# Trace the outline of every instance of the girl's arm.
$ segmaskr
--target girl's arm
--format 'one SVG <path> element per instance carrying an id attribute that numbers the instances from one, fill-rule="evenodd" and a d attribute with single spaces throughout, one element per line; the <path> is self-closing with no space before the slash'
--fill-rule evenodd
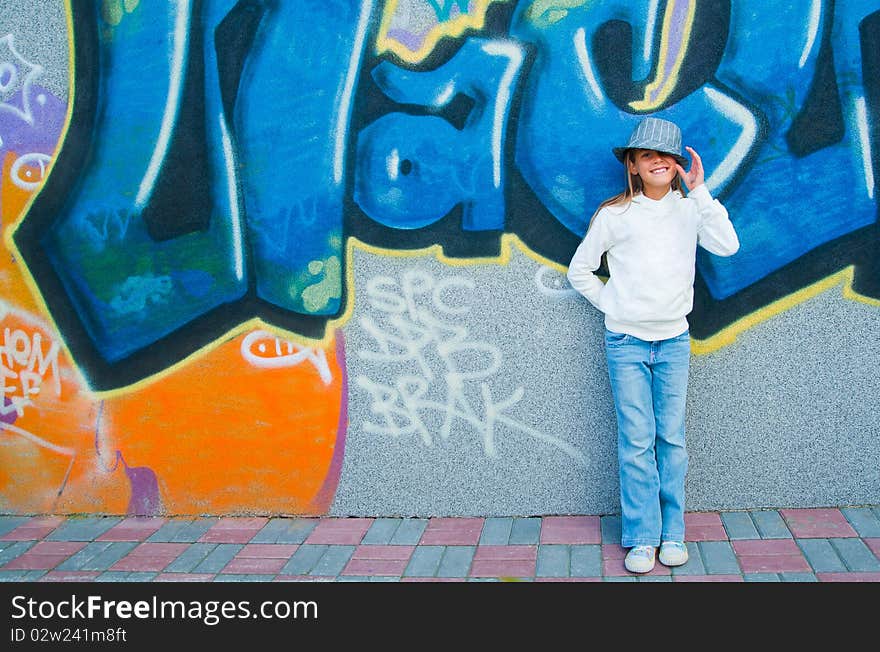
<path id="1" fill-rule="evenodd" d="M 714 254 L 722 256 L 731 256 L 739 250 L 739 240 L 725 207 L 716 199 L 712 198 L 704 182 L 704 171 L 701 159 L 695 150 L 690 147 L 686 147 L 692 158 L 691 170 L 685 172 L 681 165 L 676 165 L 678 171 L 689 191 L 688 198 L 695 201 L 700 219 L 697 233 L 699 245 Z"/>
<path id="2" fill-rule="evenodd" d="M 572 287 L 586 298 L 598 309 L 602 311 L 599 298 L 605 285 L 594 272 L 600 267 L 602 254 L 608 249 L 611 244 L 605 221 L 605 211 L 600 211 L 592 221 L 585 237 L 576 250 L 568 268 L 567 277 Z"/>

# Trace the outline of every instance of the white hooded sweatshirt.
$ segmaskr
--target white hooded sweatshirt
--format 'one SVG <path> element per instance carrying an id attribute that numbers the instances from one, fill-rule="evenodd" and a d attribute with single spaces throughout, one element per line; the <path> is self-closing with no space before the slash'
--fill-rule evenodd
<path id="1" fill-rule="evenodd" d="M 571 285 L 605 315 L 605 325 L 608 330 L 628 334 L 647 341 L 663 340 L 680 335 L 688 329 L 687 315 L 692 309 L 697 244 L 720 256 L 732 256 L 739 248 L 739 240 L 725 208 L 718 200 L 712 198 L 704 183 L 684 197 L 679 191 L 670 191 L 660 200 L 653 200 L 642 194 L 636 195 L 629 204 L 603 207 L 596 215 L 570 263 L 567 275 Z M 607 253 L 609 278 L 606 284 L 593 272 L 600 267 L 602 253 Z"/>

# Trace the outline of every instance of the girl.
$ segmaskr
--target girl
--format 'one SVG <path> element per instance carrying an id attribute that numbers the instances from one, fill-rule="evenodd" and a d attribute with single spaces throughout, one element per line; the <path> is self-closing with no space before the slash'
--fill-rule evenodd
<path id="1" fill-rule="evenodd" d="M 567 275 L 571 285 L 605 315 L 605 351 L 617 419 L 621 520 L 621 546 L 629 548 L 624 565 L 630 572 L 645 573 L 654 568 L 655 548 L 660 545 L 659 561 L 668 567 L 685 564 L 689 555 L 684 540 L 685 478 L 688 460 L 685 444 L 685 409 L 690 351 L 687 315 L 692 309 L 697 244 L 717 255 L 730 256 L 739 249 L 739 241 L 725 208 L 706 189 L 701 159 L 692 148 L 686 147 L 693 160 L 689 172 L 683 170 L 688 161 L 681 154 L 681 131 L 675 123 L 649 116 L 636 126 L 626 146 L 611 150 L 624 165 L 628 184 L 623 192 L 601 203 L 571 261 Z M 609 277 L 605 285 L 595 273 L 605 255 Z M 688 188 L 687 198 L 682 195 L 681 180 Z"/>

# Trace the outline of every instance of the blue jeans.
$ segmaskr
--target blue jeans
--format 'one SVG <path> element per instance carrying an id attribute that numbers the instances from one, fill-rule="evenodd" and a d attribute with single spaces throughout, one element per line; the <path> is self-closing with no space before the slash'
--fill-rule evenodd
<path id="1" fill-rule="evenodd" d="M 646 341 L 627 334 L 605 330 L 606 357 L 616 411 L 618 431 L 618 453 L 621 511 L 621 544 L 624 548 L 639 545 L 657 545 L 664 540 L 684 541 L 685 478 L 688 462 L 685 440 L 685 413 L 690 355 L 689 331 L 667 340 Z"/>

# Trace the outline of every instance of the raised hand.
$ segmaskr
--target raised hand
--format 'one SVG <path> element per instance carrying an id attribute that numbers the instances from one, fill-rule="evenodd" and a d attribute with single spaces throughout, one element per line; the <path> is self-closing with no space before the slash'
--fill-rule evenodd
<path id="1" fill-rule="evenodd" d="M 685 148 L 691 156 L 692 160 L 690 170 L 686 172 L 680 164 L 675 165 L 686 186 L 689 191 L 704 183 L 704 171 L 701 158 L 693 148 L 686 146 Z"/>

